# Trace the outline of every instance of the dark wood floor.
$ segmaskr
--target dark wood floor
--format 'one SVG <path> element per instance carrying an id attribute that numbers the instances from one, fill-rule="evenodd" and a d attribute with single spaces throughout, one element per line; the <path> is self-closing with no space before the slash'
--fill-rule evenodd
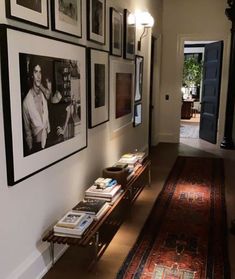
<path id="1" fill-rule="evenodd" d="M 224 158 L 225 163 L 226 193 L 228 216 L 228 221 L 235 218 L 235 189 L 234 185 L 235 177 L 235 151 L 225 151 L 220 149 L 215 146 L 199 140 L 184 139 L 180 144 L 160 144 L 156 147 L 152 148 L 151 153 L 152 167 L 152 183 L 151 187 L 146 187 L 135 203 L 131 211 L 127 215 L 125 221 L 115 236 L 102 257 L 95 267 L 91 270 L 87 270 L 87 260 L 91 255 L 92 251 L 88 249 L 76 248 L 78 247 L 69 248 L 61 258 L 56 263 L 43 278 L 46 279 L 74 279 L 72 278 L 81 279 L 111 279 L 115 277 L 118 270 L 136 239 L 148 215 L 155 200 L 159 193 L 170 170 L 173 165 L 175 160 L 178 155 L 188 156 L 209 157 L 219 156 Z M 232 278 L 235 278 L 235 236 L 229 235 L 229 242 L 230 259 L 232 272 Z"/>

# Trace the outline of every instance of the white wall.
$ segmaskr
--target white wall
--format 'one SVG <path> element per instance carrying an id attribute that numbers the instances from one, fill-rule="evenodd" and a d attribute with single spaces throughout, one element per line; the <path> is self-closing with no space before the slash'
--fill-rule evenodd
<path id="1" fill-rule="evenodd" d="M 149 59 L 150 49 L 150 35 L 142 42 L 142 50 L 139 54 L 144 55 L 144 69 L 143 124 L 134 129 L 131 124 L 123 133 L 116 134 L 114 138 L 110 132 L 110 122 L 88 131 L 88 148 L 17 184 L 13 187 L 8 187 L 7 183 L 6 170 L 5 145 L 4 136 L 2 99 L 0 97 L 0 152 L 1 156 L 0 173 L 0 217 L 1 223 L 0 236 L 0 279 L 9 279 L 20 278 L 25 279 L 40 278 L 46 270 L 50 263 L 48 244 L 41 241 L 42 234 L 52 226 L 65 212 L 73 207 L 83 196 L 84 190 L 89 186 L 96 177 L 101 175 L 101 170 L 105 167 L 112 165 L 120 156 L 124 152 L 131 151 L 137 148 L 139 149 L 147 147 L 148 125 L 149 73 L 150 63 Z M 84 38 L 80 40 L 69 36 L 60 34 L 50 30 L 45 30 L 12 20 L 5 19 L 5 0 L 0 0 L 0 22 L 16 26 L 52 36 L 87 45 L 108 50 L 109 43 L 109 27 L 106 31 L 107 37 L 106 45 L 102 47 L 86 41 L 86 37 L 85 26 L 86 26 L 85 7 L 87 1 L 83 0 L 83 34 Z M 122 9 L 127 8 L 132 11 L 137 8 L 145 9 L 149 9 L 154 2 L 157 10 L 157 6 L 155 1 L 139 1 L 134 0 L 128 1 L 121 0 L 117 1 L 107 1 L 107 24 L 109 21 L 108 13 L 110 4 Z M 56 246 L 56 253 L 57 255 L 63 251 L 64 246 Z M 7 92 L 1 92 L 1 94 L 7 94 Z"/>
<path id="2" fill-rule="evenodd" d="M 218 143 L 220 143 L 223 136 L 225 109 L 227 90 L 228 68 L 229 55 L 230 33 L 231 25 L 224 12 L 226 7 L 227 1 L 201 0 L 195 1 L 181 0 L 177 1 L 167 0 L 163 0 L 163 7 L 162 30 L 162 57 L 161 78 L 160 101 L 160 127 L 158 128 L 159 140 L 163 142 L 178 142 L 179 138 L 180 112 L 181 105 L 180 92 L 182 76 L 183 58 L 183 45 L 185 41 L 211 41 L 224 40 L 224 47 L 221 90 L 220 107 L 218 127 L 219 131 L 218 138 Z M 166 93 L 170 95 L 169 101 L 165 100 Z"/>

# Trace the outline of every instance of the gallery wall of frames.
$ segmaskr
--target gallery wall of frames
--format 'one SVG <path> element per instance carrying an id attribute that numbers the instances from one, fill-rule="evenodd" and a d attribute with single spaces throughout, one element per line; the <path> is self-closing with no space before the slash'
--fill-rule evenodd
<path id="1" fill-rule="evenodd" d="M 80 151 L 88 146 L 88 134 L 87 129 L 93 129 L 109 121 L 114 132 L 119 130 L 131 121 L 133 129 L 142 123 L 143 70 L 144 57 L 136 54 L 136 22 L 129 23 L 128 18 L 132 12 L 124 7 L 107 7 L 105 0 L 88 0 L 86 7 L 86 14 L 82 13 L 84 1 L 71 0 L 67 1 L 54 0 L 50 1 L 6 0 L 6 18 L 18 22 L 44 30 L 51 30 L 49 34 L 4 24 L 0 25 L 1 61 L 3 104 L 4 124 L 8 186 L 11 186 Z M 77 39 L 85 38 L 85 42 L 91 42 L 92 47 L 88 47 L 89 43 L 80 44 L 73 40 Z M 56 33 L 65 35 L 72 40 L 52 36 Z M 87 20 L 84 28 L 84 16 Z M 110 30 L 106 29 L 108 22 Z"/>

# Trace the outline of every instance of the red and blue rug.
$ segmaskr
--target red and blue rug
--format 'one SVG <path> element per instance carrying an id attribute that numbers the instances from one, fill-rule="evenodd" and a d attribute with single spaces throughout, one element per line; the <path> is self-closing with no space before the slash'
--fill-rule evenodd
<path id="1" fill-rule="evenodd" d="M 223 164 L 223 159 L 213 158 L 178 157 L 174 166 L 138 238 L 136 243 L 128 255 L 118 273 L 117 279 L 209 279 L 230 279 L 230 273 L 227 249 L 227 230 L 224 181 Z"/>

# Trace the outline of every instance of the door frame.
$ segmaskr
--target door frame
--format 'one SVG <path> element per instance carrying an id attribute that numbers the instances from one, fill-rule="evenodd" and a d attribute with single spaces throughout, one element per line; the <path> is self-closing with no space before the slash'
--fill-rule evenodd
<path id="1" fill-rule="evenodd" d="M 186 41 L 190 43 L 190 41 L 199 43 L 202 42 L 223 41 L 224 43 L 221 77 L 220 98 L 219 112 L 218 119 L 217 140 L 217 144 L 218 148 L 223 138 L 225 122 L 225 116 L 227 93 L 228 78 L 228 73 L 230 50 L 230 33 L 227 34 L 186 34 L 179 34 L 177 37 L 177 57 L 176 57 L 178 68 L 177 70 L 178 74 L 178 83 L 177 88 L 181 89 L 182 81 L 183 66 L 184 56 L 184 45 Z M 178 141 L 180 141 L 180 123 L 181 119 L 180 115 L 181 107 L 181 97 L 177 98 L 178 102 L 176 103 L 177 109 L 179 113 L 178 122 Z M 180 91 L 179 92 L 180 95 Z"/>

